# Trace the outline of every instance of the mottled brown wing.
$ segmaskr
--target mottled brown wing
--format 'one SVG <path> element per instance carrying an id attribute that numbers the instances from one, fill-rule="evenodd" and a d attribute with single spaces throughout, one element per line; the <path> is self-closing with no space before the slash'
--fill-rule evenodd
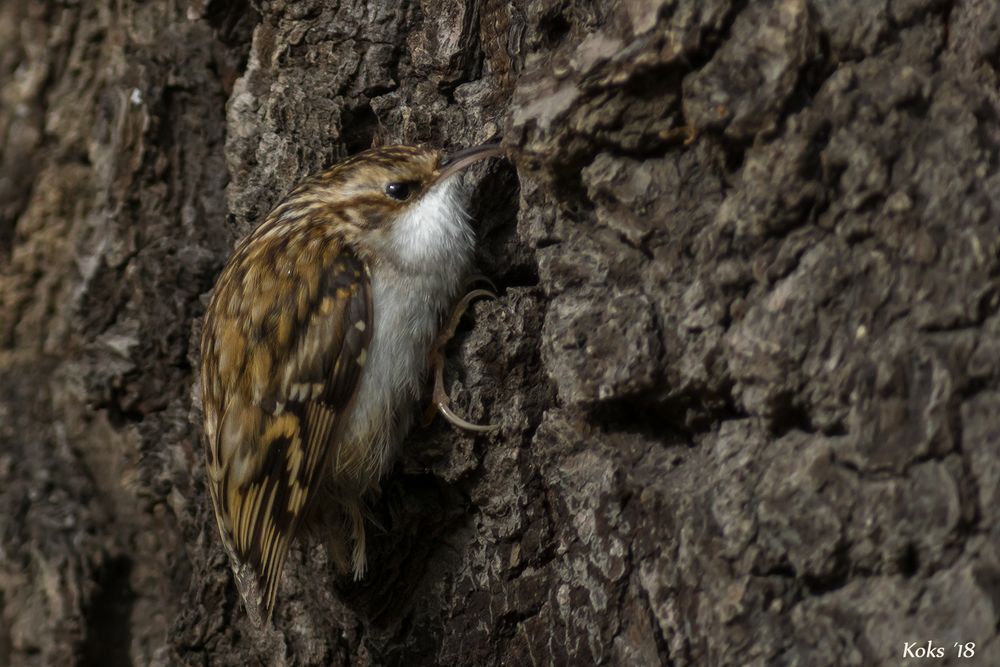
<path id="1" fill-rule="evenodd" d="M 202 373 L 209 482 L 222 539 L 232 562 L 237 583 L 250 616 L 258 623 L 270 616 L 287 552 L 303 517 L 322 482 L 338 430 L 358 382 L 370 340 L 373 317 L 368 269 L 351 251 L 334 240 L 306 231 L 298 237 L 287 235 L 278 252 L 266 237 L 240 248 L 224 272 L 210 307 L 202 342 Z"/>

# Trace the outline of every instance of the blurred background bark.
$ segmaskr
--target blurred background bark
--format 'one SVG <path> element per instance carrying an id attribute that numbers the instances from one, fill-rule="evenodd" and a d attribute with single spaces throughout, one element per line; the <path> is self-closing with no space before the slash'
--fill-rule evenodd
<path id="1" fill-rule="evenodd" d="M 3 0 L 0 17 L 0 664 L 452 664 L 899 664 L 906 642 L 976 643 L 974 664 L 1000 664 L 1000 489 L 1000 79 L 1000 10 L 994 0 L 703 0 L 428 0 L 399 3 L 305 0 Z M 300 540 L 286 568 L 273 631 L 260 635 L 247 626 L 206 503 L 194 370 L 205 298 L 232 247 L 299 178 L 374 143 L 427 142 L 446 148 L 469 146 L 499 136 L 515 157 L 480 168 L 469 178 L 480 239 L 478 267 L 502 288 L 500 301 L 479 303 L 449 350 L 449 385 L 462 413 L 503 427 L 485 438 L 458 432 L 440 421 L 414 433 L 373 511 L 378 523 L 370 576 L 359 584 L 338 581 L 319 541 Z"/>

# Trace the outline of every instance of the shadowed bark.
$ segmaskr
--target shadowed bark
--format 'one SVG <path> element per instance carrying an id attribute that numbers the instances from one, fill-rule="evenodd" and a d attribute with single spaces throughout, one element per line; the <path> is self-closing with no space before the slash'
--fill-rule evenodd
<path id="1" fill-rule="evenodd" d="M 992 0 L 767 0 L 753 3 L 721 0 L 429 0 L 401 3 L 270 0 L 3 0 L 0 17 L 0 664 L 583 665 L 900 664 L 907 642 L 940 647 L 955 661 L 954 642 L 976 642 L 974 664 L 1000 664 L 1000 289 L 1000 7 Z M 450 347 L 446 383 L 461 414 L 502 427 L 488 436 L 458 432 L 441 420 L 412 434 L 372 513 L 370 575 L 359 583 L 338 580 L 320 539 L 300 539 L 288 559 L 272 631 L 255 633 L 240 605 L 206 497 L 195 374 L 200 321 L 210 289 L 232 248 L 300 178 L 373 143 L 428 142 L 451 150 L 497 137 L 513 158 L 476 167 L 468 179 L 478 234 L 477 268 L 500 286 L 501 299 L 476 303 Z"/>

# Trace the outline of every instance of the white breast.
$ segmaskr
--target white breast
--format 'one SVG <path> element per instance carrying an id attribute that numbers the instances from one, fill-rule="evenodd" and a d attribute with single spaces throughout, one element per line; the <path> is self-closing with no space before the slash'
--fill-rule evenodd
<path id="1" fill-rule="evenodd" d="M 361 477 L 376 479 L 391 465 L 400 442 L 411 426 L 417 400 L 422 392 L 431 347 L 437 335 L 441 320 L 455 299 L 472 260 L 474 239 L 463 204 L 458 179 L 453 177 L 431 189 L 400 218 L 380 241 L 380 255 L 390 260 L 372 266 L 373 333 L 357 396 L 344 433 L 347 441 L 375 437 L 370 447 L 373 456 L 364 466 Z"/>

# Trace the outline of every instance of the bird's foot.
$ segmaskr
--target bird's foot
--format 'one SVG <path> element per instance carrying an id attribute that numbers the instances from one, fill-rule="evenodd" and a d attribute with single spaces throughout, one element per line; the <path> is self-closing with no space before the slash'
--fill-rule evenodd
<path id="1" fill-rule="evenodd" d="M 474 289 L 467 293 L 456 305 L 433 345 L 430 360 L 434 375 L 434 383 L 431 403 L 424 415 L 424 425 L 429 424 L 433 419 L 435 412 L 439 412 L 448 422 L 462 429 L 477 432 L 489 432 L 500 428 L 498 424 L 481 425 L 472 423 L 455 414 L 450 407 L 450 399 L 444 388 L 444 348 L 453 336 L 462 317 L 474 299 L 481 297 L 497 299 L 496 292 L 484 289 Z M 465 284 L 470 285 L 476 282 L 486 282 L 495 290 L 495 286 L 486 276 L 474 275 Z"/>

